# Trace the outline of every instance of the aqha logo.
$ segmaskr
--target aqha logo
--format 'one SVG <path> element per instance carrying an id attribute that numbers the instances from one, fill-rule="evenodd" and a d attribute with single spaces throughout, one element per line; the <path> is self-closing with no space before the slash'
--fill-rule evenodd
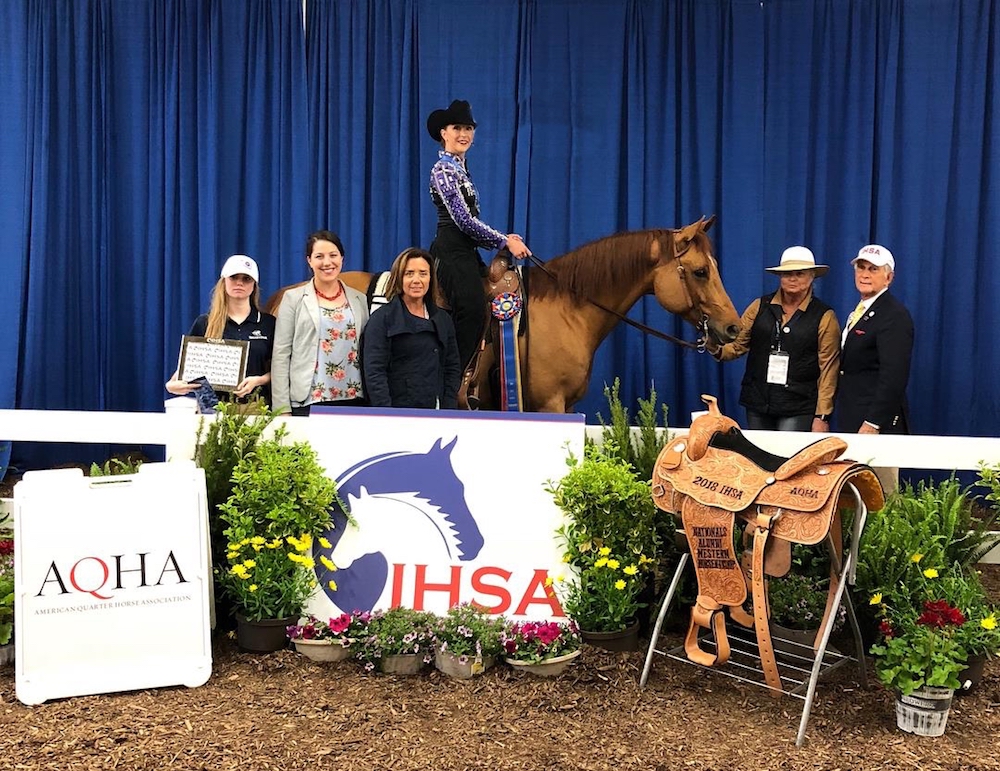
<path id="1" fill-rule="evenodd" d="M 183 584 L 188 582 L 173 551 L 169 551 L 165 556 L 155 556 L 153 552 L 111 555 L 107 557 L 91 556 L 82 557 L 71 563 L 58 564 L 54 559 L 50 564 L 40 584 L 36 597 L 70 594 L 74 592 L 90 595 L 101 600 L 112 599 L 114 591 Z"/>

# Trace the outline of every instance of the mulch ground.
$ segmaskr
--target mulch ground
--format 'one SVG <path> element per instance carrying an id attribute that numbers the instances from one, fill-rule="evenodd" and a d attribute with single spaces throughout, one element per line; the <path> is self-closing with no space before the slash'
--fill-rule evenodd
<path id="1" fill-rule="evenodd" d="M 975 690 L 956 699 L 943 738 L 924 738 L 902 733 L 895 726 L 893 697 L 876 683 L 869 659 L 869 689 L 858 689 L 853 671 L 839 672 L 818 688 L 804 748 L 794 746 L 802 702 L 793 698 L 772 699 L 765 691 L 658 657 L 645 690 L 638 687 L 644 654 L 613 654 L 586 646 L 575 667 L 556 680 L 537 679 L 501 666 L 472 681 L 455 681 L 432 670 L 408 679 L 364 673 L 352 663 L 318 665 L 289 650 L 264 656 L 240 652 L 232 640 L 222 634 L 215 638 L 213 675 L 205 686 L 191 690 L 182 687 L 60 700 L 29 708 L 16 701 L 13 668 L 0 669 L 0 769 L 87 769 L 257 771 L 300 769 L 512 770 L 699 769 L 725 771 L 736 769 L 1000 769 L 1000 661 L 988 661 L 984 679 Z M 984 581 L 994 600 L 1000 602 L 1000 566 L 984 566 Z"/>
<path id="2" fill-rule="evenodd" d="M 907 769 L 1000 769 L 1000 661 L 990 661 L 979 688 L 956 699 L 945 735 L 935 739 L 908 735 L 896 730 L 892 696 L 876 684 L 869 664 L 870 688 L 860 691 L 851 672 L 838 673 L 818 688 L 804 748 L 793 746 L 802 702 L 787 697 L 775 701 L 763 690 L 659 658 L 645 690 L 638 687 L 644 654 L 607 653 L 587 646 L 574 668 L 556 680 L 539 679 L 498 666 L 472 682 L 449 679 L 433 670 L 408 679 L 364 673 L 352 663 L 316 664 L 289 650 L 264 656 L 239 652 L 233 641 L 222 634 L 215 639 L 213 676 L 205 686 L 191 690 L 182 687 L 61 700 L 29 708 L 16 701 L 13 669 L 0 670 L 0 769 L 260 769 L 328 768 L 333 769 L 576 769 L 583 771 L 610 769 Z M 1000 599 L 1000 568 L 987 566 L 984 576 L 994 598 Z"/>

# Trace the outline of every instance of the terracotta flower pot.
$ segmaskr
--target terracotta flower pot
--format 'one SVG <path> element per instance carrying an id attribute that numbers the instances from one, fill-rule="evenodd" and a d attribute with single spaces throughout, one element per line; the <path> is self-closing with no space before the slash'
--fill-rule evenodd
<path id="1" fill-rule="evenodd" d="M 639 651 L 638 638 L 639 624 L 637 620 L 633 620 L 626 627 L 620 630 L 608 632 L 587 631 L 583 630 L 579 631 L 583 640 L 597 647 L 612 651 L 623 652 Z"/>

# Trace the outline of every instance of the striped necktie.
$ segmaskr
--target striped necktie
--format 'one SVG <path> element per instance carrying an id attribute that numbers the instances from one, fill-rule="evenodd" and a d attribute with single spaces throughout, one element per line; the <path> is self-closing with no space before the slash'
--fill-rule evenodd
<path id="1" fill-rule="evenodd" d="M 865 309 L 864 301 L 860 301 L 849 316 L 847 322 L 847 330 L 850 330 L 854 326 L 864 313 Z"/>

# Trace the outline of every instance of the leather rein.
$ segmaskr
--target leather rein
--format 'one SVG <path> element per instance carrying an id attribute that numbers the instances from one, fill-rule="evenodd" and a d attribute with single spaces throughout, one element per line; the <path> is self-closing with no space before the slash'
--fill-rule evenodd
<path id="1" fill-rule="evenodd" d="M 693 342 L 682 339 L 656 329 L 633 319 L 589 297 L 580 297 L 579 293 L 570 287 L 571 292 L 578 298 L 616 317 L 621 321 L 645 334 L 676 344 L 682 347 L 703 353 L 707 350 L 708 322 L 708 316 L 702 312 L 700 323 L 695 327 L 699 332 L 699 337 L 697 341 Z M 684 266 L 680 263 L 679 259 L 688 249 L 674 254 L 674 259 L 678 261 L 677 271 L 689 305 L 693 309 L 695 305 L 687 284 L 687 275 Z M 546 268 L 546 264 L 530 253 L 528 259 L 558 285 L 558 278 Z"/>

